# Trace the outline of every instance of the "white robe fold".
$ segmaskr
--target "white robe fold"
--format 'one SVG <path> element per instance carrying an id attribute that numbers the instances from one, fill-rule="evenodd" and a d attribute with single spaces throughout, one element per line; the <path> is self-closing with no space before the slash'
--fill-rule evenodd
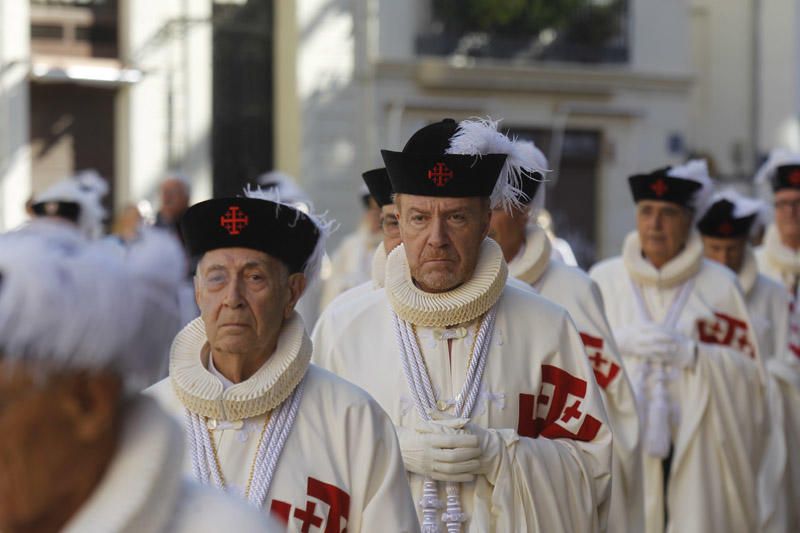
<path id="1" fill-rule="evenodd" d="M 698 343 L 696 363 L 692 368 L 664 367 L 668 377 L 668 394 L 673 406 L 671 430 L 672 451 L 666 495 L 664 491 L 664 473 L 661 459 L 644 453 L 646 532 L 758 531 L 765 517 L 763 488 L 776 480 L 759 480 L 760 473 L 768 471 L 765 454 L 769 443 L 766 437 L 768 395 L 756 340 L 744 302 L 732 272 L 722 266 L 702 259 L 699 238 L 695 233 L 681 254 L 658 271 L 642 257 L 635 231 L 626 240 L 623 256 L 601 262 L 589 272 L 602 291 L 609 322 L 613 330 L 652 320 L 658 324 L 667 317 L 677 294 L 687 282 L 691 289 L 674 326 L 675 330 Z M 640 358 L 626 358 L 625 362 L 634 385 L 640 380 L 646 391 L 654 388 L 653 377 L 642 377 L 646 367 Z M 643 316 L 632 284 L 637 285 L 650 317 Z M 665 508 L 668 514 L 668 524 L 664 523 Z"/>
<path id="2" fill-rule="evenodd" d="M 579 331 L 604 401 L 614 442 L 614 446 L 611 494 L 608 508 L 607 531 L 640 533 L 644 527 L 642 461 L 640 446 L 639 418 L 631 386 L 606 317 L 600 289 L 590 277 L 579 269 L 550 258 L 549 242 L 544 231 L 532 227 L 528 232 L 524 250 L 509 263 L 509 273 L 517 278 L 530 284 L 542 296 L 564 307 L 569 313 Z"/>
<path id="3" fill-rule="evenodd" d="M 305 377 L 305 388 L 295 421 L 279 459 L 265 507 L 287 525 L 289 531 L 343 531 L 419 531 L 416 516 L 404 473 L 404 467 L 393 425 L 381 408 L 364 391 L 320 368 L 310 364 Z M 220 465 L 227 487 L 240 495 L 244 493 L 266 419 L 266 413 L 241 420 L 209 420 Z M 170 380 L 164 380 L 147 390 L 178 420 L 184 421 L 185 409 Z M 184 472 L 192 476 L 191 460 L 184 460 Z M 202 322 L 196 321 L 186 327 L 202 329 Z M 198 360 L 203 345 L 196 345 Z"/>
<path id="4" fill-rule="evenodd" d="M 262 515 L 238 499 L 184 479 L 181 472 L 181 460 L 184 454 L 183 436 L 180 427 L 148 397 L 138 397 L 126 409 L 122 432 L 114 456 L 93 493 L 64 527 L 64 533 L 102 532 L 107 533 L 211 533 L 226 530 L 248 533 L 281 531 L 276 521 Z"/>
<path id="5" fill-rule="evenodd" d="M 611 456 L 611 437 L 602 400 L 584 352 L 580 336 L 564 310 L 527 290 L 506 284 L 497 303 L 497 317 L 479 397 L 471 419 L 475 424 L 496 430 L 506 443 L 496 484 L 492 486 L 484 475 L 461 485 L 461 505 L 468 518 L 463 530 L 470 532 L 512 532 L 599 531 L 597 503 L 608 498 Z M 364 297 L 359 303 L 322 318 L 314 331 L 314 361 L 369 391 L 398 426 L 413 427 L 419 420 L 403 370 L 385 288 Z M 453 415 L 455 399 L 465 380 L 472 342 L 478 319 L 458 326 L 460 337 L 452 340 L 449 355 L 447 341 L 441 338 L 442 330 L 417 326 L 418 341 L 433 385 L 437 390 L 444 410 Z M 415 502 L 422 496 L 423 477 L 407 472 Z M 440 499 L 445 500 L 444 484 L 440 484 Z"/>

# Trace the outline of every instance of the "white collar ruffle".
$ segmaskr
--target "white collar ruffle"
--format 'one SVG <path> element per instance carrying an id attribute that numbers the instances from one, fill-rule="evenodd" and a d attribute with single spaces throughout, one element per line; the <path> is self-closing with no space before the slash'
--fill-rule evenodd
<path id="1" fill-rule="evenodd" d="M 653 285 L 659 288 L 669 288 L 681 284 L 698 273 L 701 267 L 703 259 L 702 241 L 698 233 L 693 229 L 684 248 L 676 257 L 669 261 L 660 269 L 656 269 L 642 254 L 640 239 L 637 231 L 630 232 L 625 240 L 623 247 L 623 261 L 629 274 L 635 282 L 645 285 Z"/>
<path id="2" fill-rule="evenodd" d="M 442 328 L 472 321 L 486 313 L 499 299 L 505 286 L 508 274 L 508 269 L 500 247 L 494 240 L 487 238 L 481 243 L 477 265 L 471 278 L 466 282 L 454 289 L 443 293 L 429 293 L 421 290 L 413 283 L 403 244 L 399 246 L 390 253 L 387 261 L 385 282 L 387 295 L 392 308 L 399 318 L 417 326 L 435 328 Z"/>
<path id="3" fill-rule="evenodd" d="M 544 231 L 535 226 L 530 226 L 527 231 L 524 249 L 514 257 L 508 265 L 509 273 L 512 277 L 516 278 L 530 285 L 535 284 L 548 268 L 552 252 L 552 244 Z"/>
<path id="4" fill-rule="evenodd" d="M 373 283 L 376 288 L 383 288 L 384 284 L 387 259 L 388 254 L 386 252 L 384 244 L 382 240 L 378 246 L 377 246 L 373 255 L 371 267 L 371 278 Z"/>
<path id="5" fill-rule="evenodd" d="M 90 497 L 65 526 L 64 533 L 75 533 L 89 531 L 100 531 L 112 533 L 134 533 L 144 531 L 163 531 L 173 518 L 182 490 L 181 468 L 184 443 L 183 431 L 168 416 L 164 414 L 152 399 L 140 395 L 126 408 L 124 422 L 117 449 L 100 482 Z"/>
<path id="6" fill-rule="evenodd" d="M 754 287 L 759 272 L 757 262 L 754 253 L 749 245 L 745 248 L 745 253 L 742 265 L 738 274 L 739 282 L 745 295 L 748 295 Z"/>
<path id="7" fill-rule="evenodd" d="M 800 251 L 796 252 L 782 243 L 779 234 L 775 225 L 771 224 L 768 228 L 764 240 L 764 248 L 767 261 L 776 269 L 783 274 L 795 275 L 800 274 Z"/>
<path id="8" fill-rule="evenodd" d="M 311 357 L 312 346 L 299 314 L 295 313 L 284 323 L 275 351 L 258 371 L 246 380 L 225 389 L 221 381 L 208 370 L 208 343 L 202 318 L 198 318 L 189 323 L 177 336 L 172 346 L 170 357 L 170 378 L 176 394 L 186 408 L 199 415 L 218 420 L 236 421 L 261 415 L 276 408 L 290 395 L 307 371 Z"/>

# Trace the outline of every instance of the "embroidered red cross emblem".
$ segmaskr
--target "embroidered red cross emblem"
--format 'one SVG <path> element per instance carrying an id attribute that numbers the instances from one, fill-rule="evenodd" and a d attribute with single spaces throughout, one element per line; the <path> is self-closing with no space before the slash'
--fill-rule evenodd
<path id="1" fill-rule="evenodd" d="M 619 373 L 620 367 L 616 362 L 603 356 L 603 351 L 604 343 L 603 339 L 581 332 L 580 335 L 587 353 L 588 358 L 592 364 L 593 369 L 597 383 L 604 391 Z"/>
<path id="2" fill-rule="evenodd" d="M 349 518 L 350 500 L 349 494 L 336 486 L 322 482 L 312 477 L 307 477 L 307 494 L 308 498 L 305 503 L 305 508 L 296 507 L 292 513 L 292 504 L 281 500 L 273 499 L 270 506 L 270 512 L 284 524 L 288 524 L 290 517 L 294 517 L 299 522 L 301 533 L 310 533 L 312 527 L 328 533 L 344 533 L 347 529 L 347 522 Z M 317 505 L 316 500 L 328 506 L 328 513 L 324 518 L 316 515 Z M 323 521 L 325 525 L 323 530 Z"/>
<path id="3" fill-rule="evenodd" d="M 663 179 L 660 178 L 649 186 L 658 197 L 662 197 L 666 193 L 668 189 L 667 185 Z"/>
<path id="4" fill-rule="evenodd" d="M 794 186 L 796 186 L 800 185 L 800 170 L 795 170 L 790 173 L 790 174 L 788 178 L 789 183 Z"/>
<path id="5" fill-rule="evenodd" d="M 220 226 L 227 230 L 230 235 L 236 235 L 240 234 L 241 230 L 249 224 L 249 217 L 243 213 L 240 207 L 236 206 L 230 206 L 228 210 L 224 215 L 220 217 Z"/>
<path id="6" fill-rule="evenodd" d="M 726 221 L 726 222 L 721 223 L 718 229 L 719 233 L 723 235 L 731 235 L 733 232 L 733 226 L 730 222 Z"/>
<path id="7" fill-rule="evenodd" d="M 437 162 L 427 173 L 427 177 L 438 187 L 444 187 L 454 176 L 453 172 L 444 162 Z"/>
<path id="8" fill-rule="evenodd" d="M 542 383 L 538 395 L 519 394 L 518 435 L 534 438 L 541 436 L 549 439 L 564 438 L 585 441 L 590 441 L 594 439 L 602 425 L 600 421 L 579 408 L 585 398 L 588 384 L 585 380 L 578 378 L 559 368 L 551 365 L 542 365 L 541 370 Z"/>
<path id="9" fill-rule="evenodd" d="M 714 312 L 714 319 L 701 319 L 697 321 L 698 334 L 700 342 L 735 347 L 749 357 L 754 358 L 756 353 L 749 337 L 749 329 L 746 322 L 723 313 Z"/>

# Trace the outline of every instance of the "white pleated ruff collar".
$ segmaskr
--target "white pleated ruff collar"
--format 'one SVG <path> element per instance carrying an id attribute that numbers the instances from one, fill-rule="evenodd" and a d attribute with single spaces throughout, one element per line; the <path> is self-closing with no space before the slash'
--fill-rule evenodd
<path id="1" fill-rule="evenodd" d="M 777 270 L 783 274 L 789 274 L 793 275 L 800 274 L 800 252 L 796 252 L 790 248 L 782 244 L 778 231 L 773 223 L 768 228 L 764 240 L 764 248 L 767 261 Z"/>
<path id="2" fill-rule="evenodd" d="M 235 421 L 262 415 L 276 408 L 289 396 L 306 373 L 311 359 L 312 345 L 299 315 L 295 311 L 284 325 L 279 337 L 276 349 L 263 366 L 253 376 L 224 390 L 222 382 L 208 370 L 209 347 L 202 318 L 198 318 L 191 322 L 177 335 L 172 347 L 170 357 L 170 378 L 177 396 L 189 411 L 205 417 L 220 420 Z"/>
<path id="3" fill-rule="evenodd" d="M 748 245 L 745 250 L 745 254 L 741 269 L 738 274 L 739 282 L 746 296 L 748 295 L 754 287 L 759 272 L 757 262 L 754 254 L 750 246 Z"/>
<path id="4" fill-rule="evenodd" d="M 626 237 L 623 247 L 623 261 L 629 274 L 634 281 L 643 285 L 657 286 L 659 288 L 671 288 L 684 282 L 698 273 L 701 267 L 703 259 L 703 251 L 701 238 L 696 231 L 692 231 L 684 248 L 676 257 L 666 263 L 661 269 L 657 269 L 643 256 L 638 231 L 633 231 Z"/>
<path id="5" fill-rule="evenodd" d="M 387 259 L 387 255 L 383 241 L 377 246 L 373 256 L 371 267 L 371 276 L 373 284 L 377 288 L 383 288 L 384 284 Z"/>
<path id="6" fill-rule="evenodd" d="M 552 246 L 549 239 L 544 231 L 534 225 L 527 229 L 525 247 L 508 265 L 509 273 L 512 277 L 516 278 L 530 285 L 535 284 L 548 268 L 552 251 Z"/>
<path id="7" fill-rule="evenodd" d="M 403 245 L 398 246 L 388 256 L 385 279 L 387 295 L 392 308 L 399 318 L 417 326 L 435 328 L 441 328 L 470 322 L 485 314 L 499 299 L 505 286 L 508 274 L 508 269 L 499 245 L 487 237 L 481 244 L 478 261 L 472 276 L 467 282 L 450 291 L 439 293 L 427 293 L 418 288 L 413 282 Z"/>

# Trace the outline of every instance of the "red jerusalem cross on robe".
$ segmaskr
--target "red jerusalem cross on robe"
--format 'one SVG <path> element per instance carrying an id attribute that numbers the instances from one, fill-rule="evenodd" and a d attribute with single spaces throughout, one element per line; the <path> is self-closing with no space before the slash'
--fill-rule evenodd
<path id="1" fill-rule="evenodd" d="M 236 235 L 240 234 L 241 230 L 249 224 L 249 217 L 243 213 L 240 207 L 236 206 L 230 206 L 228 210 L 224 215 L 220 217 L 220 226 L 227 230 L 230 235 Z"/>
<path id="2" fill-rule="evenodd" d="M 604 342 L 602 338 L 595 337 L 580 331 L 580 335 L 587 353 L 588 358 L 591 362 L 598 385 L 605 390 L 618 374 L 621 368 L 613 360 L 605 358 L 603 355 Z"/>
<path id="3" fill-rule="evenodd" d="M 749 335 L 748 327 L 746 322 L 731 316 L 718 312 L 714 312 L 714 319 L 699 319 L 697 322 L 698 333 L 700 342 L 729 346 L 740 351 L 751 358 L 755 358 L 755 350 L 750 340 Z"/>
<path id="4" fill-rule="evenodd" d="M 519 401 L 518 435 L 535 438 L 540 436 L 553 439 L 564 438 L 585 441 L 594 440 L 602 424 L 599 420 L 587 414 L 580 409 L 586 394 L 588 384 L 585 380 L 578 378 L 559 368 L 551 365 L 541 365 L 542 382 L 538 395 L 520 393 Z"/>
<path id="5" fill-rule="evenodd" d="M 325 533 L 341 533 L 347 530 L 347 522 L 349 518 L 350 496 L 347 492 L 333 485 L 325 483 L 312 477 L 307 477 L 307 501 L 301 506 L 295 507 L 292 514 L 292 504 L 281 500 L 273 499 L 270 508 L 271 513 L 285 524 L 289 523 L 290 518 L 294 519 L 296 525 L 301 533 L 306 533 L 319 530 Z M 324 504 L 318 512 L 318 503 Z M 329 508 L 326 516 L 324 512 L 325 507 Z"/>
<path id="6" fill-rule="evenodd" d="M 453 171 L 443 162 L 437 162 L 432 168 L 427 171 L 427 177 L 438 187 L 444 187 L 454 176 Z"/>

